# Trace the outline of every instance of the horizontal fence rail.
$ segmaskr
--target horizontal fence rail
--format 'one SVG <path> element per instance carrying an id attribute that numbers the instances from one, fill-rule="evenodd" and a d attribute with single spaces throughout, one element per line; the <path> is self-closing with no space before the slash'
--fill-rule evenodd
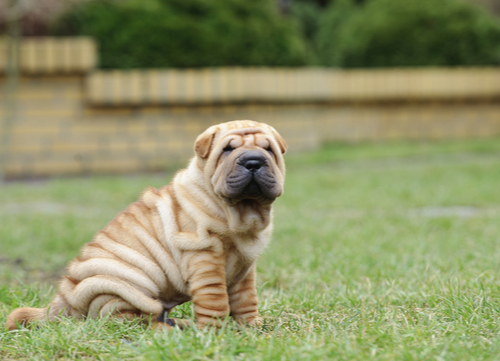
<path id="1" fill-rule="evenodd" d="M 327 68 L 255 68 L 161 69 L 139 70 L 97 70 L 97 46 L 90 37 L 73 38 L 30 38 L 22 40 L 20 49 L 21 75 L 15 98 L 15 114 L 7 107 L 6 78 L 1 73 L 6 71 L 7 47 L 5 40 L 0 39 L 0 120 L 3 124 L 14 115 L 11 127 L 0 126 L 0 137 L 9 138 L 4 167 L 7 178 L 16 178 L 109 173 L 129 173 L 161 170 L 182 163 L 193 154 L 193 142 L 200 133 L 213 124 L 236 119 L 252 119 L 273 125 L 287 141 L 291 153 L 317 148 L 324 142 L 338 141 L 345 142 L 415 139 L 440 139 L 500 136 L 500 68 L 412 68 L 343 70 Z"/>
<path id="2" fill-rule="evenodd" d="M 289 102 L 372 101 L 471 99 L 500 97 L 500 68 L 415 69 L 345 70 L 336 70 L 315 68 L 295 69 L 271 68 L 218 68 L 220 69 L 182 70 L 163 70 L 97 71 L 87 76 L 86 99 L 89 104 L 99 106 L 143 105 L 152 104 L 206 104 L 252 102 L 280 103 Z"/>
<path id="3" fill-rule="evenodd" d="M 69 38 L 63 37 L 38 37 L 36 38 L 24 38 L 20 44 L 20 70 L 22 74 L 45 75 L 76 74 L 81 74 L 89 72 L 97 66 L 97 48 L 95 42 L 90 37 L 73 37 Z M 8 46 L 6 38 L 0 41 L 0 73 L 5 73 L 7 69 L 7 56 Z"/>

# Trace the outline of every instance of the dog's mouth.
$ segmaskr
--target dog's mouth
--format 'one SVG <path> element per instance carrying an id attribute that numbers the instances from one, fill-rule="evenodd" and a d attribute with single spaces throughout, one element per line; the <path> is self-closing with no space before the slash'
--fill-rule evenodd
<path id="1" fill-rule="evenodd" d="M 281 193 L 281 188 L 276 179 L 269 164 L 268 158 L 260 152 L 247 151 L 235 159 L 235 163 L 234 167 L 227 175 L 219 193 L 228 205 L 234 205 L 243 201 L 252 201 L 263 204 L 271 204 Z"/>
<path id="2" fill-rule="evenodd" d="M 263 195 L 262 194 L 261 188 L 259 185 L 255 180 L 253 178 L 243 190 L 242 194 L 241 192 L 241 197 L 251 199 L 258 198 Z"/>
<path id="3" fill-rule="evenodd" d="M 247 201 L 252 201 L 264 204 L 269 204 L 273 202 L 279 194 L 277 193 L 276 186 L 276 182 L 273 176 L 269 173 L 261 174 L 249 173 L 251 174 L 240 174 L 237 178 L 233 176 L 232 182 L 230 178 L 227 182 L 228 186 L 223 197 L 226 202 L 231 205 L 234 205 L 240 202 Z"/>

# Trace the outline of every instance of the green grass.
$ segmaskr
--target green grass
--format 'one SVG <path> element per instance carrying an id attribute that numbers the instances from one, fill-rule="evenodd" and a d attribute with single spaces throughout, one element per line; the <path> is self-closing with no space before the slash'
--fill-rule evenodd
<path id="1" fill-rule="evenodd" d="M 372 360 L 496 360 L 500 357 L 500 143 L 498 139 L 430 143 L 346 144 L 331 145 L 313 153 L 287 156 L 288 169 L 285 195 L 276 202 L 274 239 L 258 263 L 258 284 L 263 325 L 257 328 L 238 329 L 230 321 L 225 329 L 204 331 L 190 330 L 156 334 L 133 321 L 119 322 L 114 319 L 78 321 L 69 319 L 35 328 L 9 332 L 0 329 L 0 359 L 66 359 L 209 360 L 316 360 L 321 359 Z M 8 313 L 17 306 L 46 306 L 55 291 L 54 286 L 67 261 L 77 255 L 79 247 L 129 203 L 148 185 L 160 186 L 170 181 L 172 174 L 119 177 L 93 177 L 7 184 L 0 189 L 0 320 L 3 324 Z M 191 305 L 185 304 L 175 311 L 180 316 L 192 317 Z"/>

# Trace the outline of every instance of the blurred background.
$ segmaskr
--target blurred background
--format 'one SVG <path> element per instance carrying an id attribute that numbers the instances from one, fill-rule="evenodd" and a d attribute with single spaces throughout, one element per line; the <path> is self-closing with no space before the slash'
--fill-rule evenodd
<path id="1" fill-rule="evenodd" d="M 500 134 L 500 0 L 160 0 L 5 0 L 0 3 L 0 63 L 1 173 L 4 178 L 15 178 L 163 170 L 183 162 L 192 154 L 192 145 L 196 135 L 214 123 L 245 118 L 269 123 L 284 134 L 292 153 L 317 148 L 323 143 L 335 141 L 345 142 L 486 137 Z"/>
<path id="2" fill-rule="evenodd" d="M 105 359 L 181 359 L 308 360 L 312 359 L 373 360 L 499 360 L 500 245 L 500 0 L 0 0 L 0 179 L 10 180 L 0 185 L 0 325 L 15 306 L 45 306 L 55 293 L 54 286 L 79 248 L 147 186 L 162 187 L 192 154 L 195 137 L 212 124 L 238 119 L 252 119 L 273 125 L 289 144 L 285 193 L 276 203 L 273 241 L 258 263 L 259 307 L 265 323 L 257 330 L 207 334 L 191 333 L 152 338 L 138 322 L 107 327 L 101 322 L 63 322 L 20 332 L 0 331 L 0 359 Z M 191 307 L 184 305 L 172 315 L 191 318 Z"/>

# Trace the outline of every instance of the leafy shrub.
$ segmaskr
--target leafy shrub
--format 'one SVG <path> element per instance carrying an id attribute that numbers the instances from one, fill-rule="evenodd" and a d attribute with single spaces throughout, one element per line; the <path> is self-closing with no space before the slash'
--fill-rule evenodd
<path id="1" fill-rule="evenodd" d="M 58 19 L 53 25 L 53 33 L 57 35 L 89 35 L 99 41 L 101 68 L 189 67 L 266 65 L 271 66 L 297 66 L 306 64 L 306 52 L 303 40 L 297 29 L 278 14 L 274 2 L 267 0 L 145 0 L 141 1 L 90 1 L 73 8 Z"/>
<path id="2" fill-rule="evenodd" d="M 318 20 L 320 16 L 322 9 L 319 5 L 313 2 L 307 1 L 293 1 L 291 8 L 291 14 L 298 20 L 301 29 L 306 39 L 312 41 L 314 38 L 318 29 Z"/>
<path id="3" fill-rule="evenodd" d="M 315 59 L 316 49 L 314 40 L 317 32 L 319 23 L 318 20 L 321 17 L 322 9 L 317 3 L 310 1 L 294 1 L 292 4 L 290 14 L 298 24 L 298 26 L 304 39 L 308 55 L 308 62 L 315 65 L 318 61 Z"/>
<path id="4" fill-rule="evenodd" d="M 425 66 L 491 65 L 500 63 L 500 25 L 499 20 L 481 8 L 471 4 L 457 0 L 372 0 L 357 8 L 350 0 L 339 0 L 328 9 L 320 25 L 316 40 L 318 45 L 318 56 L 321 64 L 330 66 L 353 67 Z"/>
<path id="5" fill-rule="evenodd" d="M 341 53 L 343 38 L 342 40 L 341 32 L 342 26 L 358 11 L 359 11 L 353 0 L 338 0 L 331 4 L 319 19 L 319 24 L 315 40 L 317 56 L 317 60 L 320 65 L 331 66 L 341 66 Z"/>

